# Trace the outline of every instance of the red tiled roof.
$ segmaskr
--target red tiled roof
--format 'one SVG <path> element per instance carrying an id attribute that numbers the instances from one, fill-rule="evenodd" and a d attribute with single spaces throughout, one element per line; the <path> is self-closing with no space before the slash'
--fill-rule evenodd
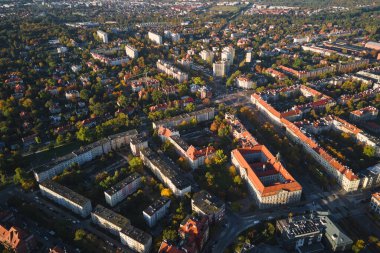
<path id="1" fill-rule="evenodd" d="M 346 178 L 351 181 L 359 179 L 347 166 L 344 166 L 340 163 L 334 158 L 330 155 L 322 148 L 318 146 L 318 144 L 308 137 L 294 124 L 288 120 L 282 117 L 280 113 L 267 103 L 257 94 L 251 94 L 259 103 L 276 117 L 279 118 L 282 123 L 285 127 L 296 135 L 300 140 L 308 145 L 324 159 L 334 168 L 346 177 Z M 345 127 L 355 134 L 362 132 L 360 129 L 344 120 L 338 117 L 334 116 L 334 118 L 338 121 Z"/>
<path id="2" fill-rule="evenodd" d="M 375 192 L 377 193 L 373 193 L 372 196 L 374 198 L 378 201 L 380 201 L 380 192 Z"/>
<path id="3" fill-rule="evenodd" d="M 232 151 L 233 156 L 238 160 L 239 164 L 247 170 L 247 174 L 250 181 L 254 184 L 256 189 L 260 192 L 263 197 L 277 194 L 280 190 L 291 191 L 298 191 L 302 190 L 302 186 L 297 182 L 295 180 L 282 165 L 279 161 L 276 161 L 276 159 L 264 145 L 257 145 L 252 148 L 244 148 L 236 149 Z M 271 165 L 275 171 L 283 176 L 287 182 L 285 183 L 281 183 L 269 186 L 264 186 L 260 179 L 252 167 L 245 158 L 245 155 L 252 153 L 261 153 L 268 159 L 267 163 Z"/>

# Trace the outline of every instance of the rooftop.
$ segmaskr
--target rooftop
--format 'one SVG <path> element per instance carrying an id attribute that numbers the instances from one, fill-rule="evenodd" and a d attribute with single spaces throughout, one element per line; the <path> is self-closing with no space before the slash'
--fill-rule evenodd
<path id="1" fill-rule="evenodd" d="M 289 239 L 294 239 L 298 237 L 302 237 L 308 235 L 321 233 L 323 231 L 323 227 L 321 221 L 319 217 L 312 217 L 298 216 L 290 219 L 286 219 L 278 220 L 277 222 L 279 226 L 283 229 L 283 235 L 284 235 Z"/>
<path id="2" fill-rule="evenodd" d="M 288 172 L 282 165 L 270 152 L 264 145 L 257 145 L 251 148 L 241 148 L 231 151 L 242 167 L 243 167 L 247 170 L 247 174 L 250 181 L 255 185 L 256 189 L 260 192 L 262 196 L 269 196 L 277 194 L 281 191 L 301 191 L 302 187 Z M 267 176 L 266 171 L 270 174 L 279 174 L 280 177 L 269 182 L 264 183 L 263 178 Z"/>
<path id="3" fill-rule="evenodd" d="M 111 196 L 112 195 L 116 193 L 124 188 L 134 181 L 141 177 L 138 173 L 135 172 L 116 184 L 117 185 L 112 186 L 112 187 L 105 191 L 105 193 Z"/>
<path id="4" fill-rule="evenodd" d="M 179 173 L 179 169 L 171 160 L 167 159 L 165 160 L 156 153 L 154 152 L 153 152 L 149 147 L 142 150 L 141 149 L 141 153 L 149 159 L 160 171 L 165 177 L 169 178 L 174 185 L 179 189 L 183 189 L 188 187 L 189 185 L 190 187 L 190 182 L 183 176 Z"/>
<path id="5" fill-rule="evenodd" d="M 146 244 L 150 241 L 152 237 L 147 233 L 142 230 L 132 226 L 128 226 L 121 231 L 121 232 L 134 240 L 140 242 L 140 243 L 145 245 Z"/>
<path id="6" fill-rule="evenodd" d="M 150 216 L 151 216 L 158 210 L 159 210 L 169 202 L 170 202 L 170 199 L 165 197 L 160 197 L 160 198 L 154 201 L 150 206 L 146 208 L 143 212 Z"/>
<path id="7" fill-rule="evenodd" d="M 203 213 L 208 214 L 216 213 L 220 211 L 222 209 L 224 209 L 224 202 L 220 200 L 216 197 L 204 190 L 202 190 L 194 194 L 192 200 L 194 205 L 195 205 L 200 209 L 201 209 Z"/>
<path id="8" fill-rule="evenodd" d="M 97 205 L 92 212 L 94 214 L 100 217 L 117 226 L 121 228 L 126 228 L 130 223 L 129 219 L 117 213 L 116 213 L 111 210 L 106 208 L 101 205 Z"/>
<path id="9" fill-rule="evenodd" d="M 211 107 L 210 107 L 208 108 L 207 108 L 189 113 L 187 113 L 176 116 L 158 121 L 155 122 L 156 126 L 165 125 L 170 122 L 176 121 L 185 120 L 204 113 L 209 113 L 214 112 L 215 109 Z"/>
<path id="10" fill-rule="evenodd" d="M 59 184 L 56 182 L 52 180 L 47 180 L 43 182 L 39 185 L 45 187 L 59 195 L 72 202 L 80 206 L 83 206 L 89 202 L 90 202 L 90 200 L 79 194 L 64 186 Z"/>

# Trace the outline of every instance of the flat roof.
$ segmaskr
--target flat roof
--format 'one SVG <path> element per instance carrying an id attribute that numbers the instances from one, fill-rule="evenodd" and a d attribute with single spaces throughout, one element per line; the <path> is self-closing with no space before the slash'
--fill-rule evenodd
<path id="1" fill-rule="evenodd" d="M 183 139 L 179 136 L 175 135 L 170 136 L 170 138 L 180 147 L 186 152 L 189 148 L 190 147 L 188 143 Z"/>
<path id="2" fill-rule="evenodd" d="M 219 199 L 215 196 L 204 190 L 201 190 L 193 195 L 192 200 L 194 204 L 195 205 L 205 213 L 208 214 L 216 213 L 223 209 L 225 205 L 224 202 Z"/>
<path id="3" fill-rule="evenodd" d="M 119 182 L 115 185 L 105 191 L 108 195 L 112 195 L 121 190 L 134 181 L 141 177 L 141 175 L 135 172 L 134 173 L 130 175 L 121 181 Z"/>
<path id="4" fill-rule="evenodd" d="M 121 232 L 134 240 L 139 242 L 142 244 L 146 245 L 151 239 L 152 238 L 150 234 L 147 233 L 142 230 L 132 226 L 128 226 L 121 231 Z"/>
<path id="5" fill-rule="evenodd" d="M 150 216 L 151 216 L 158 210 L 159 210 L 169 202 L 172 201 L 168 198 L 164 197 L 160 197 L 160 198 L 154 201 L 150 206 L 146 208 L 143 212 Z"/>
<path id="6" fill-rule="evenodd" d="M 294 217 L 290 220 L 291 219 L 286 219 L 278 220 L 277 222 L 279 226 L 283 229 L 283 234 L 285 234 L 288 239 L 293 239 L 298 237 L 302 237 L 306 235 L 313 234 L 322 233 L 323 231 L 323 226 L 319 217 L 314 217 L 296 216 L 298 217 Z"/>
<path id="7" fill-rule="evenodd" d="M 92 212 L 94 214 L 121 228 L 126 228 L 129 224 L 130 226 L 130 220 L 123 216 L 101 205 L 97 205 Z"/>
<path id="8" fill-rule="evenodd" d="M 174 162 L 167 158 L 165 160 L 161 157 L 155 152 L 153 152 L 149 147 L 142 150 L 141 149 L 141 153 L 149 159 L 151 163 L 153 163 L 160 171 L 165 177 L 169 178 L 174 185 L 178 188 L 180 189 L 184 189 L 191 185 L 188 179 L 183 176 L 183 175 L 179 173 L 179 168 L 174 163 Z"/>
<path id="9" fill-rule="evenodd" d="M 325 235 L 328 239 L 330 241 L 336 241 L 334 242 L 338 245 L 343 244 L 349 244 L 354 242 L 347 236 L 347 235 L 343 233 L 341 229 L 335 224 L 333 222 L 328 216 L 320 216 L 322 221 L 322 223 L 325 227 Z"/>
<path id="10" fill-rule="evenodd" d="M 209 107 L 207 108 L 192 112 L 183 114 L 169 118 L 154 122 L 157 126 L 160 125 L 164 125 L 169 122 L 181 120 L 182 118 L 182 120 L 193 117 L 197 115 L 205 113 L 214 112 L 215 109 L 213 107 Z"/>
<path id="11" fill-rule="evenodd" d="M 119 138 L 123 136 L 133 136 L 138 134 L 137 129 L 132 129 L 134 130 L 131 130 L 116 134 L 108 136 L 108 137 L 92 143 L 82 147 L 67 154 L 63 156 L 61 156 L 46 163 L 34 169 L 34 171 L 39 172 L 47 170 L 57 165 L 58 164 L 71 159 L 84 153 L 98 146 L 108 142 L 108 141 Z"/>
<path id="12" fill-rule="evenodd" d="M 81 195 L 62 185 L 52 180 L 47 180 L 45 181 L 40 183 L 40 186 L 42 186 L 69 200 L 72 202 L 76 203 L 78 205 L 83 206 L 89 202 L 91 201 L 87 198 Z"/>

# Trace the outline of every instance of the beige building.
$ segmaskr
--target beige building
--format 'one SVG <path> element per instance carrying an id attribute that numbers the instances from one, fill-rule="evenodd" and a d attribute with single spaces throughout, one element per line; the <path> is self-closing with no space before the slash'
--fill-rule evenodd
<path id="1" fill-rule="evenodd" d="M 178 82 L 184 82 L 188 80 L 188 74 L 183 72 L 168 62 L 163 60 L 158 60 L 156 64 L 157 69 L 162 72 L 178 80 Z"/>
<path id="2" fill-rule="evenodd" d="M 42 195 L 52 200 L 58 204 L 65 207 L 75 213 L 83 217 L 87 217 L 90 213 L 92 209 L 91 201 L 90 200 L 75 192 L 66 187 L 59 184 L 51 180 L 41 182 L 39 186 Z"/>
<path id="3" fill-rule="evenodd" d="M 175 196 L 182 197 L 187 193 L 191 192 L 191 185 L 187 178 L 183 176 L 180 172 L 178 167 L 174 163 L 174 162 L 168 159 L 164 159 L 157 154 L 148 147 L 140 151 L 140 156 L 144 163 L 144 165 L 151 169 L 151 170 L 162 183 L 172 191 Z"/>
<path id="4" fill-rule="evenodd" d="M 98 225 L 113 234 L 118 235 L 120 231 L 130 225 L 130 221 L 128 219 L 121 215 L 112 211 L 112 210 L 106 208 L 100 205 L 97 205 L 91 213 L 91 218 L 93 223 Z"/>
<path id="5" fill-rule="evenodd" d="M 103 43 L 108 43 L 108 34 L 106 32 L 99 30 L 97 32 L 97 36 L 101 39 Z"/>
<path id="6" fill-rule="evenodd" d="M 202 59 L 203 60 L 207 62 L 212 63 L 214 59 L 214 53 L 210 50 L 203 50 L 200 52 L 200 56 Z"/>
<path id="7" fill-rule="evenodd" d="M 141 183 L 141 176 L 137 173 L 133 173 L 126 178 L 121 181 L 114 186 L 104 192 L 106 202 L 111 206 L 113 207 L 114 206 L 123 200 L 129 195 L 133 193 L 140 187 Z"/>
<path id="8" fill-rule="evenodd" d="M 152 242 L 152 236 L 147 233 L 137 228 L 130 226 L 126 227 L 128 228 L 123 229 L 120 233 L 121 242 L 125 245 L 126 245 L 133 250 L 140 253 L 146 253 L 150 252 L 150 250 Z"/>
<path id="9" fill-rule="evenodd" d="M 213 63 L 213 75 L 217 77 L 223 77 L 227 75 L 229 71 L 229 65 L 227 61 L 222 61 L 224 60 Z"/>
<path id="10" fill-rule="evenodd" d="M 286 205 L 299 202 L 302 194 L 302 187 L 289 173 L 282 165 L 270 152 L 264 145 L 257 145 L 251 148 L 244 148 L 236 149 L 231 152 L 231 157 L 232 163 L 238 170 L 242 178 L 247 184 L 259 208 L 265 208 L 274 207 L 282 205 Z"/>
<path id="11" fill-rule="evenodd" d="M 137 49 L 129 45 L 126 45 L 125 47 L 126 55 L 131 58 L 134 59 L 138 57 L 138 53 Z"/>
<path id="12" fill-rule="evenodd" d="M 370 201 L 370 206 L 371 210 L 378 214 L 380 214 L 380 193 L 378 192 L 373 194 L 372 193 L 371 203 Z"/>
<path id="13" fill-rule="evenodd" d="M 157 44 L 162 45 L 163 41 L 162 40 L 162 36 L 152 32 L 149 32 L 148 35 L 149 40 L 150 40 L 156 43 Z"/>

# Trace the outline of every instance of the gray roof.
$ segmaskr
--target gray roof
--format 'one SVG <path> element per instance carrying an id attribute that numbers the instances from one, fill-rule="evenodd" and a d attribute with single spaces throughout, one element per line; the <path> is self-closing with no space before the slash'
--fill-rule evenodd
<path id="1" fill-rule="evenodd" d="M 340 245 L 352 244 L 354 242 L 345 234 L 344 234 L 338 226 L 334 224 L 332 220 L 327 216 L 320 216 L 321 218 L 322 223 L 325 227 L 325 235 L 326 237 L 331 243 L 339 246 Z"/>
<path id="2" fill-rule="evenodd" d="M 121 231 L 121 232 L 134 240 L 140 242 L 140 243 L 145 245 L 152 239 L 151 235 L 147 233 L 142 230 L 132 226 L 127 226 L 126 228 Z"/>
<path id="3" fill-rule="evenodd" d="M 112 195 L 121 190 L 128 185 L 134 181 L 140 178 L 141 178 L 140 174 L 139 174 L 135 172 L 113 186 L 105 191 L 108 195 Z"/>
<path id="4" fill-rule="evenodd" d="M 180 147 L 186 152 L 189 148 L 190 147 L 188 143 L 181 138 L 181 137 L 176 135 L 172 135 L 170 138 Z"/>
<path id="5" fill-rule="evenodd" d="M 107 208 L 106 208 L 101 205 L 97 205 L 93 211 L 91 212 L 98 216 L 121 228 L 126 228 L 130 223 L 129 219 Z"/>
<path id="6" fill-rule="evenodd" d="M 193 195 L 192 201 L 194 205 L 198 207 L 202 212 L 208 215 L 211 214 L 219 212 L 222 209 L 224 209 L 224 202 L 220 200 L 216 197 L 204 190 L 201 190 Z"/>
<path id="7" fill-rule="evenodd" d="M 207 108 L 192 112 L 183 114 L 169 118 L 158 121 L 155 122 L 156 126 L 165 125 L 170 122 L 175 121 L 185 120 L 198 115 L 205 113 L 213 112 L 214 110 L 214 108 L 212 107 L 208 107 L 210 108 Z"/>
<path id="8" fill-rule="evenodd" d="M 39 184 L 47 188 L 61 196 L 77 204 L 78 205 L 83 206 L 89 202 L 91 201 L 87 198 L 79 194 L 64 186 L 59 184 L 56 182 L 52 180 L 47 180 Z"/>
<path id="9" fill-rule="evenodd" d="M 291 219 L 286 219 L 278 220 L 277 223 L 282 229 L 283 230 L 282 235 L 287 237 L 285 238 L 289 239 L 294 239 L 294 238 L 306 236 L 312 234 L 318 234 L 323 232 L 323 227 L 319 217 L 314 217 L 296 216 L 298 217 L 294 217 Z"/>
<path id="10" fill-rule="evenodd" d="M 153 202 L 150 206 L 146 208 L 143 212 L 150 216 L 151 216 L 158 210 L 159 210 L 169 202 L 172 201 L 168 198 L 164 197 L 160 197 L 160 198 Z"/>
<path id="11" fill-rule="evenodd" d="M 84 146 L 65 155 L 52 160 L 34 169 L 37 172 L 39 172 L 47 170 L 57 165 L 58 164 L 71 159 L 84 153 L 94 148 L 110 141 L 111 140 L 118 138 L 124 135 L 125 136 L 133 136 L 138 134 L 137 130 L 133 129 L 128 131 L 117 134 L 112 135 L 100 140 Z"/>
<path id="12" fill-rule="evenodd" d="M 141 153 L 149 159 L 160 171 L 165 177 L 169 178 L 174 185 L 179 189 L 184 189 L 191 185 L 188 179 L 183 176 L 183 175 L 179 173 L 179 169 L 170 159 L 166 158 L 165 160 L 156 153 L 154 152 L 148 147 L 143 150 L 141 150 Z"/>

